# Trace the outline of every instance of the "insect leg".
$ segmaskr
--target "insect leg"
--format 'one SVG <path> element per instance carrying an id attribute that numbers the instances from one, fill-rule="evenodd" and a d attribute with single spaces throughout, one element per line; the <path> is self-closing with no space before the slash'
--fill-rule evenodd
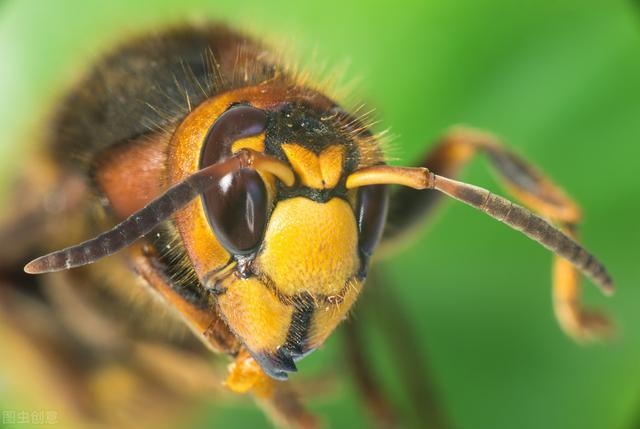
<path id="1" fill-rule="evenodd" d="M 135 246 L 129 249 L 129 256 L 135 270 L 147 283 L 151 288 L 155 290 L 169 306 L 176 309 L 192 332 L 210 349 L 216 352 L 235 353 L 239 350 L 240 344 L 237 339 L 229 330 L 216 312 L 212 311 L 206 298 L 199 302 L 182 295 L 177 289 L 171 286 L 170 281 L 166 276 L 158 259 L 149 249 L 145 250 L 140 246 Z"/>
<path id="2" fill-rule="evenodd" d="M 577 234 L 577 225 L 581 218 L 581 211 L 577 204 L 559 187 L 533 165 L 505 147 L 501 141 L 491 134 L 477 130 L 461 127 L 456 127 L 446 134 L 421 163 L 434 173 L 449 177 L 456 176 L 471 158 L 479 152 L 485 153 L 505 188 L 525 205 L 557 225 L 562 231 L 575 238 Z M 611 325 L 603 315 L 583 309 L 580 298 L 580 277 L 575 267 L 562 258 L 555 255 L 553 282 L 553 293 L 556 316 L 563 330 L 570 336 L 580 342 L 602 336 L 610 331 Z M 389 217 L 388 222 L 390 226 L 383 236 L 383 245 L 405 236 L 429 214 L 434 210 L 443 195 L 433 191 L 420 191 L 404 187 L 397 190 L 391 197 Z"/>

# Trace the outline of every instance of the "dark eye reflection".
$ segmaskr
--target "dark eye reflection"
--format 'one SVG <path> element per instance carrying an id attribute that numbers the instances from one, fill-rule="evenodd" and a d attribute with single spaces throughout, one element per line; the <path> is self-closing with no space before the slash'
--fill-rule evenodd
<path id="1" fill-rule="evenodd" d="M 252 170 L 246 170 L 230 174 L 224 177 L 217 186 L 207 193 L 207 200 L 212 199 L 215 203 L 206 205 L 206 210 L 209 221 L 218 239 L 226 249 L 235 254 L 246 254 L 255 249 L 260 242 L 266 224 L 267 210 L 267 191 L 264 183 L 258 173 Z"/>
<path id="2" fill-rule="evenodd" d="M 259 245 L 265 228 L 267 217 L 267 192 L 265 184 L 259 174 L 254 170 L 245 169 L 230 174 L 221 179 L 218 185 L 203 195 L 203 202 L 209 223 L 221 244 L 232 254 L 240 255 L 250 253 Z M 202 151 L 200 164 L 201 168 L 208 166 L 221 160 L 230 155 L 232 143 L 242 138 L 258 135 L 264 132 L 266 128 L 267 117 L 264 111 L 248 105 L 238 105 L 230 108 L 215 120 L 205 140 Z"/>

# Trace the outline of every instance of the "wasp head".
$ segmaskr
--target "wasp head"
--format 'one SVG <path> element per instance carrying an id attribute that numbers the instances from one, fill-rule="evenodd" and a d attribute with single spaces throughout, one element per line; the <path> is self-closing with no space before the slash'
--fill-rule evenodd
<path id="1" fill-rule="evenodd" d="M 242 149 L 250 149 L 277 158 L 288 166 L 296 177 L 293 185 L 287 186 L 272 175 L 255 169 L 243 169 L 226 176 L 197 202 L 175 217 L 195 269 L 227 324 L 269 375 L 280 379 L 296 369 L 294 362 L 319 347 L 347 314 L 361 290 L 370 256 L 380 236 L 386 214 L 386 191 L 382 185 L 349 190 L 345 186 L 346 176 L 357 168 L 382 162 L 379 156 L 372 155 L 372 136 L 332 101 L 313 91 L 259 87 L 223 96 L 202 105 L 186 118 L 174 136 L 174 154 L 197 153 L 199 157 L 181 165 L 194 170 L 205 168 Z M 207 120 L 212 124 L 204 130 L 198 125 Z M 179 168 L 174 171 L 174 181 L 181 178 Z"/>

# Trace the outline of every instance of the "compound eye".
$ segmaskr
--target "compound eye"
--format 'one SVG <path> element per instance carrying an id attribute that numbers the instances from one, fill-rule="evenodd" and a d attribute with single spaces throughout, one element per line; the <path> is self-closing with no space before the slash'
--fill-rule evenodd
<path id="1" fill-rule="evenodd" d="M 385 224 L 388 207 L 388 195 L 386 185 L 372 185 L 359 188 L 356 209 L 356 216 L 359 234 L 359 248 L 361 253 L 367 258 L 371 257 L 375 248 L 380 240 Z"/>
<path id="2" fill-rule="evenodd" d="M 215 200 L 215 204 L 205 204 L 209 221 L 220 243 L 230 252 L 234 254 L 245 254 L 250 253 L 259 245 L 265 229 L 267 214 L 267 191 L 264 183 L 258 172 L 247 170 L 229 174 L 224 177 L 217 186 L 207 193 L 207 200 Z"/>
<path id="3" fill-rule="evenodd" d="M 251 253 L 260 244 L 265 228 L 267 217 L 267 190 L 262 178 L 255 170 L 245 169 L 230 174 L 221 179 L 217 186 L 206 192 L 202 197 L 204 207 L 209 223 L 221 244 L 232 254 L 239 255 Z M 231 154 L 231 147 L 234 142 L 242 138 L 258 135 L 265 131 L 267 119 L 266 114 L 263 110 L 247 105 L 236 105 L 220 115 L 211 127 L 203 146 L 200 167 L 204 168 L 223 159 Z"/>

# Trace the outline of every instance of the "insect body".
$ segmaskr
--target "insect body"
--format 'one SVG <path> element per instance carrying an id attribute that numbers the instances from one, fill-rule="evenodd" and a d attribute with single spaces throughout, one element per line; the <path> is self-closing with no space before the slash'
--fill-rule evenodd
<path id="1" fill-rule="evenodd" d="M 100 197 L 103 209 L 117 225 L 111 229 L 98 225 L 86 228 L 95 238 L 33 260 L 24 269 L 33 274 L 64 270 L 93 263 L 123 249 L 124 264 L 131 268 L 131 288 L 138 287 L 133 278 L 142 278 L 146 289 L 179 314 L 182 321 L 209 349 L 236 357 L 226 384 L 237 392 L 254 391 L 280 419 L 297 426 L 309 426 L 311 421 L 281 381 L 297 368 L 295 362 L 318 348 L 346 316 L 362 289 L 372 256 L 381 238 L 386 245 L 427 214 L 443 193 L 456 198 L 512 226 L 558 254 L 556 310 L 567 333 L 582 339 L 598 333 L 605 327 L 604 319 L 586 314 L 577 303 L 577 269 L 609 291 L 613 285 L 603 266 L 572 238 L 580 211 L 560 189 L 489 135 L 462 129 L 447 135 L 421 168 L 388 167 L 377 136 L 360 120 L 322 92 L 302 82 L 261 45 L 220 25 L 178 28 L 136 39 L 103 58 L 64 100 L 52 122 L 48 157 L 74 175 L 87 178 L 88 187 Z M 483 189 L 449 179 L 474 153 L 485 151 L 510 188 L 523 201 L 559 226 Z M 388 195 L 390 184 L 404 187 Z"/>

